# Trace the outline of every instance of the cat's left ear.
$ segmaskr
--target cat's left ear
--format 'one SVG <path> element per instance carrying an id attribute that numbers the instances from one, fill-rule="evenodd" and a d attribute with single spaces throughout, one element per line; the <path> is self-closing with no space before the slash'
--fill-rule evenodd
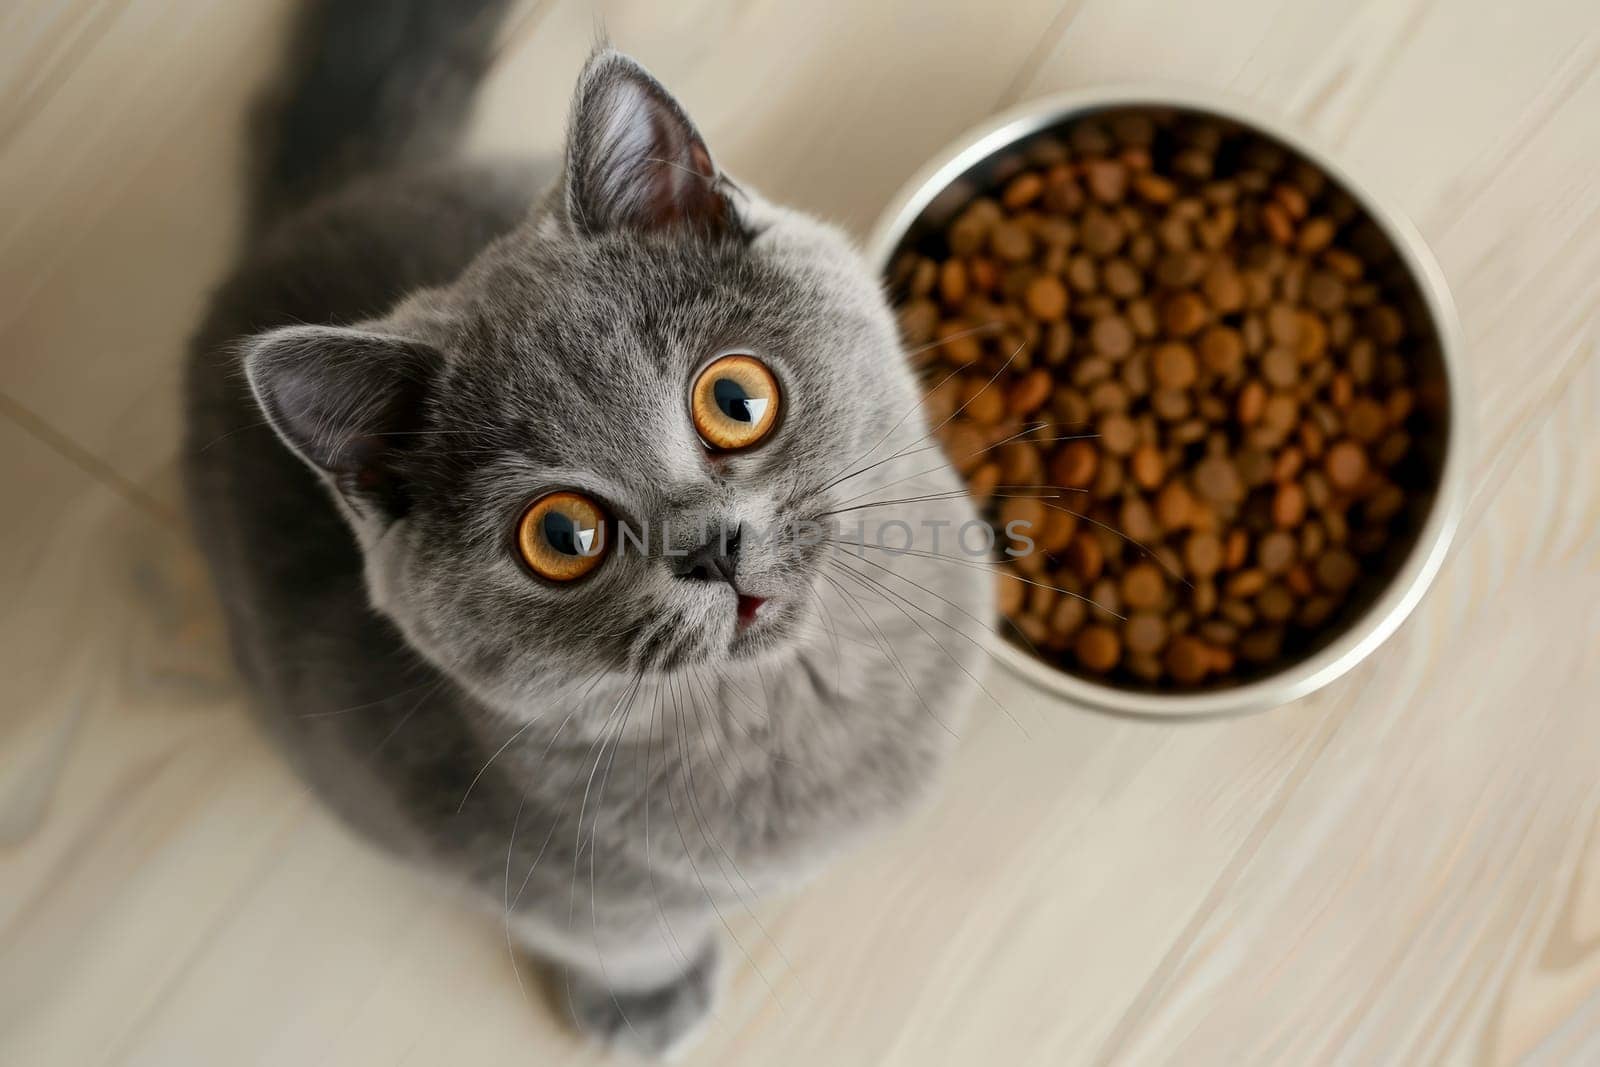
<path id="1" fill-rule="evenodd" d="M 565 206 L 572 225 L 586 235 L 619 230 L 650 232 L 678 229 L 715 234 L 740 233 L 740 222 L 727 195 L 728 185 L 715 166 L 707 146 L 676 99 L 636 61 L 609 48 L 592 56 L 580 76 L 568 130 L 565 169 Z"/>

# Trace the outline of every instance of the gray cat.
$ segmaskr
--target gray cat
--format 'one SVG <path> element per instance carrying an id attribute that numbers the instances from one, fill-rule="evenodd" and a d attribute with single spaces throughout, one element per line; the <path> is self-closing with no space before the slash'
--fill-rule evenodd
<path id="1" fill-rule="evenodd" d="M 924 795 L 974 696 L 991 602 L 988 570 L 957 547 L 956 532 L 975 515 L 933 440 L 878 280 L 840 232 L 766 201 L 720 172 L 680 105 L 633 60 L 599 50 L 580 74 L 563 161 L 549 168 L 469 165 L 451 154 L 506 1 L 325 0 L 302 13 L 283 86 L 261 110 L 247 249 L 197 335 L 188 375 L 186 469 L 191 513 L 225 606 L 234 652 L 263 722 L 322 798 L 363 834 L 457 886 L 503 921 L 514 955 L 533 959 L 582 1031 L 656 1055 L 678 1046 L 711 1009 L 720 927 L 759 894 L 796 886 L 828 859 Z"/>

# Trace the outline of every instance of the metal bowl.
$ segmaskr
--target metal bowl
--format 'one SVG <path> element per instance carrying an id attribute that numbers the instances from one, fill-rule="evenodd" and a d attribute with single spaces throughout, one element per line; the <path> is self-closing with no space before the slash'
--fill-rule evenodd
<path id="1" fill-rule="evenodd" d="M 1285 704 L 1329 684 L 1373 652 L 1412 611 L 1439 570 L 1458 525 L 1465 495 L 1466 438 L 1462 346 L 1457 314 L 1437 262 L 1411 223 L 1368 191 L 1325 152 L 1250 103 L 1187 88 L 1139 85 L 1092 88 L 1050 96 L 1013 108 L 961 136 L 906 184 L 881 216 L 868 241 L 868 255 L 883 274 L 898 251 L 947 221 L 975 196 L 993 187 L 1029 141 L 1091 114 L 1125 110 L 1147 110 L 1220 119 L 1272 141 L 1316 167 L 1353 199 L 1390 247 L 1395 276 L 1385 280 L 1391 289 L 1399 289 L 1413 328 L 1426 328 L 1416 363 L 1419 425 L 1413 448 L 1425 472 L 1419 484 L 1409 487 L 1407 512 L 1380 564 L 1369 571 L 1339 613 L 1325 623 L 1314 643 L 1264 672 L 1192 691 L 1138 687 L 1091 679 L 1050 664 L 996 634 L 992 641 L 993 654 L 1027 681 L 1084 708 L 1120 715 L 1198 718 L 1245 713 Z"/>

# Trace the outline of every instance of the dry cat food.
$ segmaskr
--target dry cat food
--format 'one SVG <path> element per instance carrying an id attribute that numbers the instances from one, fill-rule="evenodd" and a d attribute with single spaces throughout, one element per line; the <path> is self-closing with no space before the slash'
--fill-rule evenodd
<path id="1" fill-rule="evenodd" d="M 1086 119 L 1029 144 L 941 230 L 908 245 L 891 267 L 902 330 L 923 371 L 930 424 L 996 529 L 1027 523 L 1035 549 L 1005 560 L 998 605 L 1016 639 L 1058 666 L 1129 682 L 1191 687 L 1265 669 L 1312 645 L 1389 543 L 1406 505 L 1415 390 L 1407 347 L 1414 332 L 1378 261 L 1387 250 L 1352 199 L 1312 166 L 1268 140 L 1216 120 L 1131 110 Z"/>

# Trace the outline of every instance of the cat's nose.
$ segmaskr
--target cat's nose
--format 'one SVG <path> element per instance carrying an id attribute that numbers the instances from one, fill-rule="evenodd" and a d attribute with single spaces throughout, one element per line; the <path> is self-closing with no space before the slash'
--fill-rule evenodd
<path id="1" fill-rule="evenodd" d="M 721 581 L 733 586 L 737 564 L 741 530 L 737 528 L 732 531 L 722 531 L 706 543 L 673 561 L 674 572 L 678 577 L 695 581 Z"/>

